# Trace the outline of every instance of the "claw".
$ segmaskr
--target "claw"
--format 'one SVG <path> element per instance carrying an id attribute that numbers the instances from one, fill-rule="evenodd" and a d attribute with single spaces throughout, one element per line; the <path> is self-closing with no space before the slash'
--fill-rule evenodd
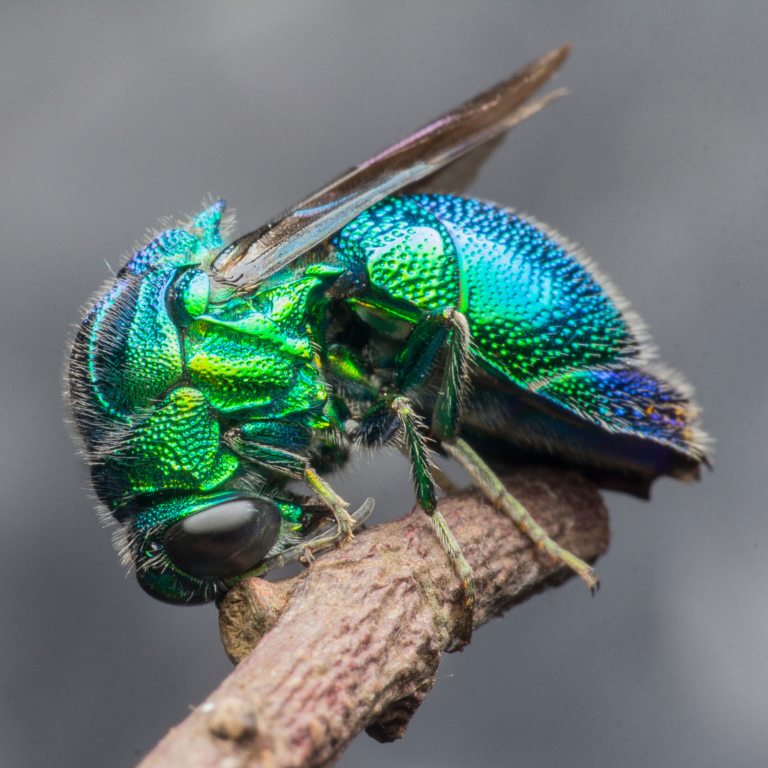
<path id="1" fill-rule="evenodd" d="M 337 512 L 337 535 L 338 537 L 337 546 L 342 546 L 350 542 L 354 537 L 355 522 L 351 515 L 346 510 L 342 509 Z"/>
<path id="2" fill-rule="evenodd" d="M 342 546 L 354 537 L 354 532 L 358 530 L 370 516 L 375 506 L 374 498 L 368 498 L 357 511 L 351 514 L 344 511 L 345 521 L 349 527 L 342 530 L 342 526 L 337 524 L 335 535 L 329 535 L 329 527 L 327 526 L 320 531 L 312 538 L 297 547 L 303 550 L 308 550 L 313 554 L 331 545 Z M 292 548 L 282 553 L 284 555 L 296 548 Z"/>
<path id="3" fill-rule="evenodd" d="M 315 560 L 314 556 L 310 548 L 305 546 L 303 549 L 303 554 L 299 557 L 300 562 L 305 563 L 303 564 L 309 565 Z"/>
<path id="4" fill-rule="evenodd" d="M 565 563 L 568 566 L 582 579 L 590 590 L 593 597 L 599 589 L 599 579 L 595 571 L 585 562 L 571 553 L 555 545 L 558 551 L 554 553 L 550 553 L 555 559 Z"/>
<path id="5" fill-rule="evenodd" d="M 351 514 L 343 510 L 343 526 L 340 520 L 337 530 L 337 535 L 340 539 L 343 535 L 343 541 L 338 541 L 338 546 L 342 546 L 351 541 L 354 537 L 354 532 L 360 528 L 370 516 L 374 508 L 375 503 L 374 499 L 369 497 L 357 511 Z"/>
<path id="6" fill-rule="evenodd" d="M 336 544 L 340 546 L 352 540 L 355 526 L 354 520 L 345 509 L 349 505 L 329 486 L 321 479 L 313 469 L 307 468 L 304 475 L 305 482 L 333 513 L 337 526 Z"/>

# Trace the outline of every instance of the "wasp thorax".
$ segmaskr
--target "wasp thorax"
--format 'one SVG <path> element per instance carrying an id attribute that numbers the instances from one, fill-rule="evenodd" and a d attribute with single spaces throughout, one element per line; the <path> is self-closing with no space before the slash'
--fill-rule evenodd
<path id="1" fill-rule="evenodd" d="M 188 516 L 168 528 L 163 537 L 165 552 L 173 564 L 183 572 L 193 577 L 207 579 L 220 579 L 236 576 L 255 566 L 272 548 L 277 541 L 280 532 L 281 516 L 278 507 L 269 500 L 248 498 L 225 502 Z"/>

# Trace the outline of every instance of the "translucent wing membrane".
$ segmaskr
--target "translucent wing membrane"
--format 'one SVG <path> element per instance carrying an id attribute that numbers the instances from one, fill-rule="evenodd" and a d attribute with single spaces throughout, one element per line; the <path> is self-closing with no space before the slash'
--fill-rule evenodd
<path id="1" fill-rule="evenodd" d="M 441 171 L 462 157 L 467 159 L 460 175 L 464 179 L 472 175 L 488 153 L 483 151 L 485 145 L 540 109 L 548 102 L 565 93 L 561 90 L 530 104 L 523 103 L 558 70 L 569 53 L 569 46 L 563 46 L 543 56 L 515 75 L 469 101 L 349 172 L 263 227 L 239 239 L 220 255 L 212 267 L 220 278 L 244 291 L 249 290 L 337 231 L 372 205 L 399 190 L 431 177 L 442 177 Z"/>

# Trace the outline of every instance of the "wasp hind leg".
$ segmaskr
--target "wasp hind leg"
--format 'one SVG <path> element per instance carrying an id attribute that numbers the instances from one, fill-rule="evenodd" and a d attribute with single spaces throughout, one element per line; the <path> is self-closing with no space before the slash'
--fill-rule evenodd
<path id="1" fill-rule="evenodd" d="M 523 505 L 518 502 L 505 488 L 501 482 L 475 451 L 463 440 L 457 439 L 450 442 L 444 442 L 443 446 L 449 455 L 460 463 L 495 507 L 509 516 L 523 534 L 540 550 L 545 552 L 555 560 L 564 563 L 583 579 L 593 595 L 599 586 L 599 581 L 594 570 L 586 563 L 554 542 L 530 515 Z"/>
<path id="2" fill-rule="evenodd" d="M 417 391 L 427 383 L 441 353 L 445 349 L 445 364 L 439 392 L 432 413 L 432 432 L 442 441 L 456 439 L 462 404 L 468 388 L 468 373 L 470 342 L 469 326 L 465 315 L 455 308 L 445 308 L 426 317 L 416 326 L 398 360 L 398 383 L 403 391 Z M 437 510 L 431 466 L 417 419 L 408 400 L 399 397 L 392 405 L 397 407 L 405 428 L 406 441 L 419 502 L 428 515 L 435 531 L 457 574 L 461 578 L 464 595 L 464 610 L 457 651 L 470 642 L 472 632 L 475 597 L 474 574 L 441 513 Z M 420 476 L 428 477 L 431 496 L 423 498 L 419 495 Z"/>
<path id="3" fill-rule="evenodd" d="M 438 509 L 431 463 L 422 430 L 421 421 L 408 398 L 401 396 L 380 399 L 363 417 L 360 427 L 360 441 L 368 447 L 377 447 L 401 435 L 405 443 L 404 448 L 408 456 L 415 493 L 419 504 L 425 512 L 454 570 L 461 580 L 464 599 L 464 609 L 460 626 L 457 632 L 458 642 L 455 651 L 463 648 L 471 640 L 475 597 L 474 574 L 444 518 Z"/>
<path id="4" fill-rule="evenodd" d="M 509 493 L 493 472 L 458 434 L 462 403 L 467 390 L 470 335 L 468 324 L 464 315 L 456 310 L 446 310 L 446 317 L 453 329 L 448 344 L 448 356 L 439 394 L 434 408 L 432 424 L 434 433 L 441 441 L 441 445 L 452 458 L 456 459 L 480 487 L 488 499 L 501 511 L 508 515 L 521 531 L 540 550 L 544 551 L 555 560 L 564 563 L 583 579 L 594 595 L 599 585 L 599 581 L 593 569 L 586 563 L 554 542 L 531 516 L 522 504 Z"/>

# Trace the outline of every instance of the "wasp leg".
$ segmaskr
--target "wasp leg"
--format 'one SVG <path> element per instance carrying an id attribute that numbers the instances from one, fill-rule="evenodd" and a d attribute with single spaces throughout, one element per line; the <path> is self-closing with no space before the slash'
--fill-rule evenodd
<path id="1" fill-rule="evenodd" d="M 398 389 L 408 397 L 415 397 L 423 392 L 444 349 L 447 353 L 440 389 L 433 408 L 432 421 L 432 432 L 442 440 L 453 440 L 457 435 L 462 405 L 469 383 L 468 371 L 470 355 L 471 336 L 468 322 L 464 314 L 453 308 L 446 308 L 424 316 L 415 326 L 396 361 Z"/>
<path id="2" fill-rule="evenodd" d="M 447 359 L 440 390 L 433 413 L 433 430 L 444 439 L 451 439 L 455 436 L 462 402 L 468 383 L 467 371 L 469 358 L 470 334 L 468 323 L 464 315 L 456 309 L 445 308 L 423 317 L 416 325 L 398 356 L 396 363 L 398 390 L 407 397 L 415 397 L 422 393 L 431 379 L 431 375 L 443 351 L 447 348 Z"/>
<path id="3" fill-rule="evenodd" d="M 461 625 L 457 633 L 459 640 L 456 651 L 468 644 L 471 639 L 475 598 L 474 575 L 459 546 L 438 508 L 430 458 L 421 429 L 420 420 L 407 397 L 397 396 L 390 401 L 382 400 L 369 411 L 372 421 L 378 425 L 382 420 L 381 412 L 385 406 L 395 419 L 385 427 L 367 428 L 366 413 L 361 424 L 361 436 L 370 444 L 381 443 L 382 434 L 390 439 L 401 430 L 405 441 L 405 448 L 408 454 L 412 477 L 417 500 L 426 513 L 455 571 L 461 580 L 464 597 L 464 611 Z"/>
<path id="4" fill-rule="evenodd" d="M 457 644 L 450 650 L 458 651 L 470 643 L 472 636 L 476 596 L 474 580 L 474 573 L 441 513 L 436 508 L 432 513 L 428 513 L 428 517 L 443 549 L 449 557 L 454 571 L 461 579 L 464 601 L 463 610 L 457 630 Z"/>
<path id="5" fill-rule="evenodd" d="M 455 571 L 461 580 L 464 598 L 464 609 L 461 626 L 458 631 L 459 644 L 456 651 L 468 644 L 471 640 L 475 599 L 474 574 L 445 520 L 437 507 L 431 463 L 421 430 L 418 417 L 407 398 L 397 396 L 391 406 L 402 422 L 406 445 L 409 455 L 412 475 L 418 501 L 427 514 L 444 550 L 448 556 Z"/>
<path id="6" fill-rule="evenodd" d="M 324 482 L 312 468 L 306 468 L 304 472 L 304 480 L 315 493 L 332 511 L 337 524 L 337 543 L 341 545 L 350 541 L 354 538 L 354 521 L 346 509 L 349 504 L 339 497 L 328 484 Z"/>
<path id="7" fill-rule="evenodd" d="M 448 346 L 448 356 L 439 393 L 433 410 L 432 427 L 435 434 L 442 440 L 450 441 L 456 438 L 460 419 L 462 404 L 468 388 L 469 380 L 468 373 L 470 342 L 471 337 L 467 317 L 457 310 L 446 310 L 446 314 L 451 325 L 452 331 Z"/>
<path id="8" fill-rule="evenodd" d="M 540 550 L 544 551 L 554 559 L 567 565 L 583 579 L 593 594 L 599 586 L 599 581 L 594 570 L 586 563 L 554 542 L 530 515 L 524 507 L 506 490 L 501 482 L 492 471 L 464 440 L 458 439 L 451 442 L 444 442 L 443 446 L 450 456 L 457 460 L 479 486 L 487 498 L 499 509 L 509 516 L 523 534 Z"/>
<path id="9" fill-rule="evenodd" d="M 253 576 L 263 576 L 272 571 L 294 563 L 302 559 L 306 553 L 313 555 L 336 544 L 339 538 L 338 530 L 331 532 L 330 527 L 325 527 L 313 537 L 266 558 L 257 567 L 226 582 L 228 587 L 245 578 Z M 353 522 L 354 531 L 359 530 L 370 516 L 374 508 L 374 502 L 373 498 L 368 498 L 358 510 L 350 515 Z"/>
<path id="10" fill-rule="evenodd" d="M 415 342 L 409 341 L 408 346 L 418 355 L 420 345 L 422 353 L 429 353 L 426 364 L 422 364 L 422 378 L 426 379 L 427 373 L 431 368 L 440 349 L 445 346 L 449 330 L 450 334 L 447 343 L 447 358 L 440 389 L 433 411 L 432 426 L 434 433 L 442 440 L 452 440 L 456 437 L 462 404 L 468 385 L 468 368 L 470 341 L 470 330 L 465 316 L 456 309 L 448 308 L 422 321 L 414 330 Z M 465 609 L 459 636 L 459 649 L 471 639 L 475 593 L 473 573 L 444 519 L 435 507 L 429 508 L 419 499 L 456 571 L 462 580 L 465 600 Z M 437 468 L 431 467 L 417 423 L 412 413 L 410 420 L 406 414 L 410 409 L 410 404 L 403 398 L 399 398 L 401 415 L 404 425 L 418 496 L 418 475 L 427 473 L 434 497 L 434 481 L 432 476 Z M 426 461 L 425 470 L 418 471 L 421 453 Z M 433 332 L 430 338 L 428 322 L 432 326 Z M 407 358 L 405 354 L 400 353 L 404 363 Z M 417 370 L 417 366 L 412 366 L 411 371 Z"/>
<path id="11" fill-rule="evenodd" d="M 399 353 L 395 362 L 397 387 L 399 392 L 409 397 L 419 394 L 428 382 L 439 357 L 449 337 L 451 329 L 451 317 L 452 309 L 445 309 L 425 314 L 415 325 Z"/>
<path id="12" fill-rule="evenodd" d="M 462 465 L 496 507 L 505 512 L 538 549 L 544 551 L 557 561 L 565 563 L 583 579 L 594 594 L 599 585 L 598 577 L 590 566 L 554 542 L 514 497 L 508 493 L 499 479 L 466 442 L 457 437 L 462 402 L 466 392 L 468 380 L 467 372 L 471 336 L 466 318 L 460 311 L 449 309 L 443 311 L 442 315 L 451 327 L 452 331 L 448 346 L 448 357 L 440 389 L 433 412 L 432 429 L 448 453 Z"/>
<path id="13" fill-rule="evenodd" d="M 294 477 L 300 477 L 304 468 L 312 434 L 310 429 L 285 419 L 267 419 L 248 421 L 227 431 L 223 437 L 225 444 L 239 456 L 278 472 L 284 473 Z"/>

